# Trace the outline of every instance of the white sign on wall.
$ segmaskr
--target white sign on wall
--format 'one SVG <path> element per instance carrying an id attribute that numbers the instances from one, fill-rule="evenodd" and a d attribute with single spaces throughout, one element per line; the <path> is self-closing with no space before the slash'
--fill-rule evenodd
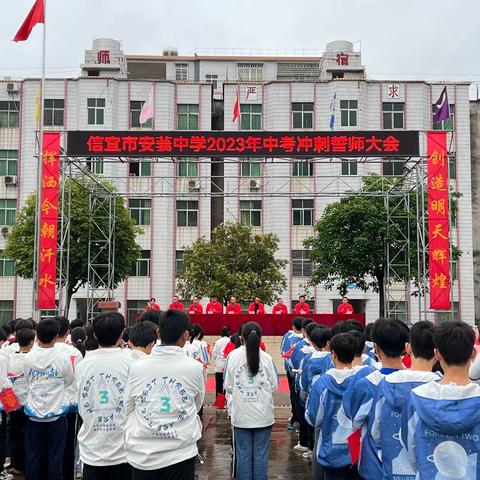
<path id="1" fill-rule="evenodd" d="M 248 84 L 245 88 L 245 100 L 252 101 L 256 101 L 258 98 L 258 86 L 256 85 L 252 85 L 248 86 Z"/>

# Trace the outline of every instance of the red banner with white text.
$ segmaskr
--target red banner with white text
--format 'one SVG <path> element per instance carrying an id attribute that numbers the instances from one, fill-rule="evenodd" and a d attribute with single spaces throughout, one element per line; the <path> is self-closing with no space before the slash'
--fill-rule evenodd
<path id="1" fill-rule="evenodd" d="M 428 212 L 429 246 L 430 288 L 430 309 L 451 309 L 450 246 L 449 209 L 448 162 L 448 157 L 446 145 L 446 132 L 427 132 L 428 179 Z"/>
<path id="2" fill-rule="evenodd" d="M 43 134 L 42 171 L 41 206 L 41 218 L 39 252 L 40 257 L 39 261 L 37 307 L 39 309 L 55 309 L 57 248 L 58 222 L 59 190 L 60 162 L 59 156 L 60 142 L 60 134 L 55 132 L 48 132 Z"/>

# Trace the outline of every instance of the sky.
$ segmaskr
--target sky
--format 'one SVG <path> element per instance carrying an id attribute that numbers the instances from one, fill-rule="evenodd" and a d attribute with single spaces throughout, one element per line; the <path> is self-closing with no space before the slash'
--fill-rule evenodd
<path id="1" fill-rule="evenodd" d="M 163 0 L 47 0 L 47 76 L 78 76 L 85 49 L 90 49 L 93 38 L 110 37 L 121 41 L 124 52 L 128 54 L 161 54 L 163 47 L 174 46 L 183 54 L 190 55 L 202 48 L 290 50 L 313 49 L 322 51 L 330 40 L 351 40 L 362 52 L 362 61 L 371 79 L 467 80 L 480 83 L 480 29 L 477 22 L 480 17 L 480 1 L 475 0 L 264 0 L 178 0 L 167 2 Z M 7 76 L 14 78 L 38 76 L 40 72 L 42 26 L 37 26 L 27 42 L 15 44 L 11 40 L 35 0 L 3 0 L 0 36 L 0 78 Z"/>

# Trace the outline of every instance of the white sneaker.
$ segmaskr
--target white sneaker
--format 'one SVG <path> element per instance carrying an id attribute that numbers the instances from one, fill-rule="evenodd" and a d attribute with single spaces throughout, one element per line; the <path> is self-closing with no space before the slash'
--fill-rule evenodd
<path id="1" fill-rule="evenodd" d="M 304 455 L 302 455 L 304 459 L 306 459 L 311 460 L 313 455 L 313 452 L 311 450 L 307 450 L 307 451 L 302 454 Z"/>
<path id="2" fill-rule="evenodd" d="M 303 447 L 305 446 L 300 445 L 300 443 L 299 443 L 293 447 L 293 449 L 299 452 L 306 452 L 308 451 L 308 447 Z"/>

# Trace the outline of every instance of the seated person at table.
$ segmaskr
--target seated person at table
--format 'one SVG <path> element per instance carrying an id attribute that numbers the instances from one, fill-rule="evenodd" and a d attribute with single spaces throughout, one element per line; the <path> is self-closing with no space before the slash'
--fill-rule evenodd
<path id="1" fill-rule="evenodd" d="M 199 299 L 196 295 L 195 297 L 193 297 L 192 303 L 189 307 L 188 310 L 188 314 L 203 314 L 203 308 L 200 302 L 199 303 Z"/>
<path id="2" fill-rule="evenodd" d="M 260 302 L 262 300 L 258 297 L 256 297 L 254 301 L 250 305 L 248 311 L 249 314 L 265 314 L 264 304 Z"/>
<path id="3" fill-rule="evenodd" d="M 219 302 L 215 296 L 212 296 L 209 303 L 207 304 L 206 311 L 207 314 L 212 314 L 223 313 L 223 307 L 221 303 Z"/>
<path id="4" fill-rule="evenodd" d="M 226 313 L 229 314 L 241 314 L 241 307 L 234 296 L 233 295 L 230 299 L 230 303 L 227 305 L 226 309 Z"/>
<path id="5" fill-rule="evenodd" d="M 277 297 L 277 303 L 273 306 L 272 310 L 272 314 L 288 314 L 288 310 L 287 306 L 283 303 L 283 300 L 280 296 L 278 299 Z"/>
<path id="6" fill-rule="evenodd" d="M 351 304 L 349 304 L 349 301 L 347 297 L 343 297 L 342 300 L 341 304 L 339 305 L 337 310 L 337 314 L 341 314 L 348 315 L 355 313 Z"/>
<path id="7" fill-rule="evenodd" d="M 300 295 L 302 296 L 299 296 L 299 302 L 296 304 L 294 312 L 297 315 L 306 315 L 310 314 L 310 308 L 308 304 L 304 295 Z"/>

